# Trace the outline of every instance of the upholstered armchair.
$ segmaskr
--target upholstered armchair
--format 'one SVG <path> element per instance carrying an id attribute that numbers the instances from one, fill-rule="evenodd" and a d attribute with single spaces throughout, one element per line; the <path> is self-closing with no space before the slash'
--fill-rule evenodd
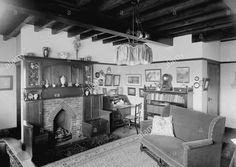
<path id="1" fill-rule="evenodd" d="M 169 136 L 157 135 L 152 135 L 148 133 L 151 131 L 152 124 L 152 120 L 146 120 L 141 123 L 141 130 L 143 133 L 143 137 L 141 141 L 141 150 L 144 151 L 153 158 L 161 165 L 160 160 L 162 160 L 172 167 L 220 167 L 222 141 L 225 125 L 225 118 L 220 116 L 214 116 L 200 112 L 190 110 L 185 108 L 176 107 L 170 106 L 170 114 L 173 118 L 173 128 L 175 136 L 173 137 Z"/>

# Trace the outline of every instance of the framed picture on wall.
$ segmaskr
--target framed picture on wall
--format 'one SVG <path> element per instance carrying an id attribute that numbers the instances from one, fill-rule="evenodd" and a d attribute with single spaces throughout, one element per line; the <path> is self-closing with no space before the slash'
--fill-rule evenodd
<path id="1" fill-rule="evenodd" d="M 113 75 L 111 74 L 106 74 L 105 77 L 105 86 L 112 86 L 113 79 Z"/>
<path id="2" fill-rule="evenodd" d="M 13 76 L 7 75 L 3 75 L 1 76 L 0 77 L 0 90 L 12 90 L 13 88 Z"/>
<path id="3" fill-rule="evenodd" d="M 144 88 L 139 88 L 139 97 L 144 97 Z"/>
<path id="4" fill-rule="evenodd" d="M 128 74 L 126 75 L 127 85 L 137 86 L 140 86 L 141 84 L 141 74 Z"/>
<path id="5" fill-rule="evenodd" d="M 160 82 L 161 78 L 161 69 L 146 69 L 145 72 L 145 78 L 146 82 Z"/>
<path id="6" fill-rule="evenodd" d="M 176 70 L 177 78 L 176 76 L 177 80 L 177 83 L 189 83 L 190 73 L 190 68 L 188 67 L 177 67 Z"/>
<path id="7" fill-rule="evenodd" d="M 120 75 L 113 75 L 113 86 L 119 86 L 120 84 Z"/>
<path id="8" fill-rule="evenodd" d="M 136 88 L 130 87 L 128 87 L 128 91 L 127 89 L 128 95 L 132 96 L 136 96 Z"/>

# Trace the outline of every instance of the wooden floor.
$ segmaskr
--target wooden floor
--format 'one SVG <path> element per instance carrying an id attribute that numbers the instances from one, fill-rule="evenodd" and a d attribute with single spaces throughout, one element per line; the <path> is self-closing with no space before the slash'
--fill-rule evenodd
<path id="1" fill-rule="evenodd" d="M 21 148 L 20 141 L 13 138 L 7 138 L 6 140 L 7 142 L 14 152 L 15 156 L 16 154 L 18 158 L 24 167 L 34 167 L 34 164 L 33 164 L 29 155 L 27 152 L 21 150 Z M 230 155 L 233 150 L 231 149 L 235 149 L 235 146 L 230 139 L 235 138 L 236 138 L 236 129 L 232 129 L 226 128 L 223 141 L 225 143 L 229 143 L 230 145 L 230 149 L 225 151 L 224 152 L 224 147 L 222 153 L 226 154 L 230 156 Z M 117 129 L 111 133 L 117 135 L 122 138 L 123 138 L 136 134 L 136 131 L 134 127 L 131 127 L 131 129 L 127 127 L 122 127 Z M 222 162 L 221 167 L 228 167 L 229 165 L 230 159 L 222 159 Z"/>

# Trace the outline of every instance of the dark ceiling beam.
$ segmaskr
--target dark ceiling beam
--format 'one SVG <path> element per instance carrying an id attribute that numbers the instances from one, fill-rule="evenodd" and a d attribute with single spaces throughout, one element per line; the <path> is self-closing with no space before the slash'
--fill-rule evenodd
<path id="1" fill-rule="evenodd" d="M 143 1 L 140 1 L 139 8 L 139 12 L 142 12 L 153 8 L 157 8 L 157 7 L 161 6 L 170 2 L 173 2 L 173 0 L 147 0 Z M 133 8 L 132 6 L 121 10 L 119 14 L 119 17 L 123 19 L 131 16 L 133 12 Z"/>
<path id="2" fill-rule="evenodd" d="M 105 11 L 114 9 L 115 8 L 125 4 L 130 3 L 130 0 L 104 0 L 104 3 L 100 5 L 98 9 L 101 11 Z"/>
<path id="3" fill-rule="evenodd" d="M 81 27 L 73 27 L 71 28 L 67 31 L 68 33 L 67 37 L 68 36 L 69 38 L 82 34 L 80 33 L 85 33 L 91 30 L 89 29 L 88 29 Z"/>
<path id="4" fill-rule="evenodd" d="M 11 31 L 6 34 L 3 35 L 3 40 L 7 40 L 13 37 L 15 37 L 19 34 L 22 27 L 31 21 L 33 21 L 31 20 L 35 18 L 33 16 L 29 16 L 27 17 L 19 24 L 15 25 L 15 26 Z"/>
<path id="5" fill-rule="evenodd" d="M 203 28 L 204 29 L 190 30 L 188 31 L 184 30 L 181 32 L 174 33 L 171 35 L 176 36 L 180 36 L 190 34 L 204 33 L 208 31 L 210 31 L 222 29 L 236 26 L 236 23 L 228 23 L 226 24 L 219 25 Z"/>
<path id="6" fill-rule="evenodd" d="M 201 15 L 205 13 L 208 13 L 212 11 L 221 10 L 223 9 L 223 5 L 222 2 L 217 3 L 211 4 L 210 4 L 204 7 L 203 5 L 199 6 L 195 8 L 191 8 L 182 12 L 178 12 L 176 15 L 172 15 L 157 19 L 152 20 L 152 21 L 147 22 L 146 21 L 144 25 L 148 27 L 155 27 L 170 23 L 178 21 L 184 20 Z"/>
<path id="7" fill-rule="evenodd" d="M 93 42 L 101 40 L 108 38 L 115 36 L 114 35 L 106 33 L 104 33 L 102 34 L 93 36 L 92 39 Z"/>
<path id="8" fill-rule="evenodd" d="M 30 14 L 42 18 L 49 18 L 69 25 L 70 24 L 79 26 L 88 29 L 92 29 L 97 31 L 109 33 L 118 36 L 128 37 L 128 38 L 145 42 L 156 43 L 161 43 L 167 45 L 173 45 L 173 39 L 169 37 L 163 37 L 161 38 L 154 33 L 152 33 L 145 29 L 149 34 L 152 34 L 149 39 L 138 39 L 138 37 L 126 34 L 127 29 L 129 28 L 129 24 L 119 21 L 118 18 L 114 18 L 110 16 L 99 13 L 95 11 L 84 8 L 80 10 L 71 10 L 65 7 L 61 6 L 53 1 L 43 0 L 20 0 L 22 1 L 16 0 L 2 0 L 2 2 L 7 4 L 11 7 L 20 12 Z"/>
<path id="9" fill-rule="evenodd" d="M 38 32 L 46 28 L 51 27 L 55 22 L 56 24 L 56 20 L 44 20 L 46 21 L 36 22 L 34 25 L 34 31 L 37 32 Z"/>
<path id="10" fill-rule="evenodd" d="M 187 0 L 189 1 L 184 1 L 180 3 L 173 5 L 167 6 L 169 7 L 164 7 L 160 9 L 158 9 L 152 12 L 150 12 L 146 14 L 141 15 L 141 19 L 143 22 L 154 19 L 158 17 L 159 17 L 169 14 L 174 13 L 178 13 L 179 11 L 187 9 L 204 3 L 210 2 L 212 0 Z"/>
<path id="11" fill-rule="evenodd" d="M 95 34 L 99 34 L 102 32 L 94 30 L 89 30 L 91 31 L 85 32 L 80 34 L 80 39 L 83 40 L 91 37 L 95 35 Z"/>
<path id="12" fill-rule="evenodd" d="M 236 15 L 230 15 L 232 16 L 228 16 L 220 18 L 216 20 L 212 20 L 204 22 L 202 22 L 186 26 L 172 29 L 170 30 L 159 32 L 160 34 L 165 33 L 174 34 L 183 32 L 188 31 L 192 31 L 202 29 L 209 27 L 213 27 L 219 25 L 227 24 L 229 23 L 236 22 L 234 19 L 236 16 Z"/>
<path id="13" fill-rule="evenodd" d="M 113 42 L 125 39 L 126 38 L 122 37 L 116 36 L 118 37 L 114 37 L 103 40 L 103 42 L 104 44 Z"/>
<path id="14" fill-rule="evenodd" d="M 124 39 L 122 40 L 113 42 L 113 44 L 112 42 L 113 46 L 124 44 L 129 42 L 129 40 L 128 39 Z"/>
<path id="15" fill-rule="evenodd" d="M 51 27 L 51 31 L 53 35 L 55 35 L 63 31 L 66 31 L 75 25 L 68 25 L 61 23 L 57 23 L 55 24 Z"/>
<path id="16" fill-rule="evenodd" d="M 165 25 L 155 28 L 155 30 L 160 31 L 165 31 L 170 29 L 179 28 L 177 27 L 182 27 L 194 24 L 201 22 L 203 22 L 209 20 L 215 19 L 226 16 L 230 16 L 231 13 L 230 10 L 225 10 L 217 12 L 216 12 L 206 15 L 193 17 L 187 20 L 182 21 L 178 22 L 176 22 Z"/>
<path id="17" fill-rule="evenodd" d="M 203 41 L 201 42 L 217 41 L 221 41 L 232 40 L 236 38 L 236 31 L 233 29 L 226 29 L 224 30 L 218 30 L 205 33 L 193 34 L 192 37 L 192 42 L 199 42 Z"/>
<path id="18" fill-rule="evenodd" d="M 234 0 L 223 0 L 224 3 L 231 9 L 234 14 L 236 14 L 236 1 Z"/>
<path id="19" fill-rule="evenodd" d="M 94 0 L 76 0 L 76 5 L 77 7 L 81 7 L 88 4 L 92 2 Z"/>

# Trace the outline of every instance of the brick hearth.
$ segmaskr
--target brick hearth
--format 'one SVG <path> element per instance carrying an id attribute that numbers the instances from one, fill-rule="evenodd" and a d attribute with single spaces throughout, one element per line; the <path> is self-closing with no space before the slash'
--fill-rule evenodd
<path id="1" fill-rule="evenodd" d="M 71 120 L 71 128 L 70 130 L 72 134 L 72 139 L 74 139 L 78 138 L 82 136 L 82 131 L 83 111 L 83 97 L 73 97 L 69 98 L 61 98 L 44 100 L 43 103 L 43 124 L 44 128 L 48 130 L 53 132 L 53 122 L 56 116 L 62 109 L 67 112 L 70 116 Z"/>

